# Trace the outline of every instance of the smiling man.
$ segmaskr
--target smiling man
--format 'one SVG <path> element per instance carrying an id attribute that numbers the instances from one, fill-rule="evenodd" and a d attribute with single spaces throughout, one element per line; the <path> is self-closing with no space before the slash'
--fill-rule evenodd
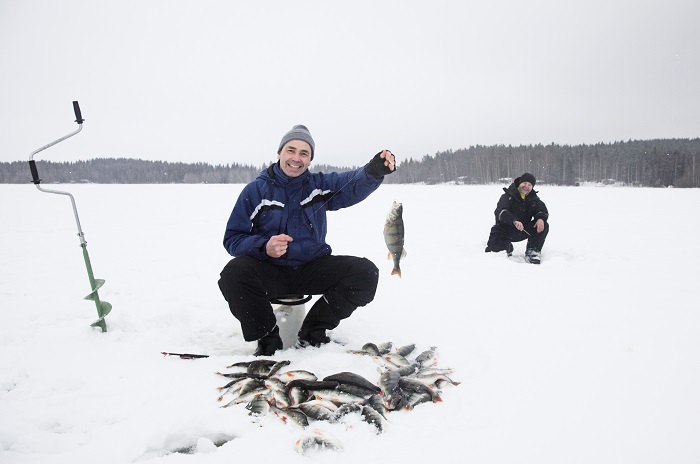
<path id="1" fill-rule="evenodd" d="M 307 313 L 298 335 L 298 347 L 319 346 L 330 341 L 326 331 L 334 329 L 358 307 L 373 301 L 378 282 L 378 268 L 366 258 L 350 256 L 333 256 L 331 247 L 325 241 L 327 228 L 326 213 L 354 205 L 365 199 L 381 185 L 384 176 L 395 171 L 395 157 L 389 150 L 383 150 L 375 155 L 368 164 L 355 170 L 339 173 L 310 173 L 308 168 L 315 155 L 315 143 L 308 129 L 302 125 L 296 125 L 282 137 L 277 152 L 277 162 L 265 170 L 241 191 L 228 221 L 224 238 L 224 247 L 233 257 L 222 271 L 218 284 L 231 312 L 240 322 L 244 340 L 257 342 L 256 356 L 270 356 L 283 347 L 270 299 L 291 294 L 322 295 Z"/>
<path id="2" fill-rule="evenodd" d="M 299 139 L 292 139 L 285 143 L 283 139 L 278 156 L 280 168 L 289 177 L 297 177 L 305 172 L 308 168 L 313 156 L 313 149 L 309 142 Z M 298 130 L 290 132 L 293 135 L 298 134 L 303 137 L 305 131 Z"/>
<path id="3" fill-rule="evenodd" d="M 495 224 L 491 229 L 485 252 L 497 252 L 505 250 L 510 257 L 514 248 L 511 242 L 516 242 L 527 240 L 525 259 L 531 264 L 540 264 L 542 250 L 549 230 L 548 219 L 548 211 L 545 204 L 533 189 L 536 182 L 534 175 L 530 173 L 524 173 L 513 182 L 508 188 L 504 188 L 495 210 Z"/>

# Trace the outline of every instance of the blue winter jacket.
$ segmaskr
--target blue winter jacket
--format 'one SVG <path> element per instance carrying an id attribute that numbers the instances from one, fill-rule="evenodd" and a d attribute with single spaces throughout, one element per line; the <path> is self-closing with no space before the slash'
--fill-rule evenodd
<path id="1" fill-rule="evenodd" d="M 308 171 L 295 178 L 286 177 L 277 163 L 262 171 L 256 179 L 244 187 L 235 205 L 228 221 L 223 243 L 229 254 L 235 257 L 247 255 L 262 260 L 268 260 L 279 266 L 297 266 L 330 254 L 333 249 L 325 242 L 327 229 L 326 212 L 348 207 L 358 203 L 366 198 L 381 185 L 383 178 L 377 179 L 367 174 L 364 167 L 341 173 L 312 173 Z M 266 254 L 265 245 L 272 236 L 286 233 L 294 240 L 288 243 L 287 253 L 279 258 L 271 258 Z"/>

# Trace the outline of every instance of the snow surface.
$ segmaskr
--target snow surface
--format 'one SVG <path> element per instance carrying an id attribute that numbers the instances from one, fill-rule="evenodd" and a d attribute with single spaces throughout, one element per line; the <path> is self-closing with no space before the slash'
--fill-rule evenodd
<path id="1" fill-rule="evenodd" d="M 51 186 L 74 193 L 96 277 L 107 280 L 99 296 L 113 305 L 106 334 L 88 326 L 97 318 L 93 302 L 81 300 L 90 290 L 69 199 L 39 192 L 33 185 L 0 185 L 0 463 L 150 462 L 225 463 L 281 458 L 286 462 L 426 462 L 527 463 L 697 463 L 700 459 L 700 350 L 697 270 L 700 190 L 536 186 L 551 212 L 551 230 L 540 267 L 511 261 L 503 255 L 483 252 L 501 186 L 434 186 L 384 185 L 362 204 L 329 215 L 329 241 L 335 253 L 367 256 L 379 266 L 381 275 L 377 298 L 330 333 L 333 339 L 347 344 L 278 352 L 274 358 L 322 376 L 349 370 L 377 381 L 377 365 L 370 359 L 345 352 L 369 342 L 417 343 L 417 351 L 437 346 L 440 366 L 453 368 L 460 385 L 443 389 L 443 401 L 391 413 L 382 435 L 358 418 L 345 424 L 315 423 L 342 442 L 344 450 L 298 453 L 293 444 L 304 432 L 273 417 L 251 418 L 243 406 L 221 409 L 216 388 L 227 382 L 215 373 L 236 361 L 251 360 L 255 345 L 244 340 L 217 287 L 218 274 L 229 258 L 221 244 L 225 223 L 242 185 L 83 185 Z M 391 277 L 382 235 L 384 218 L 393 200 L 403 202 L 408 256 L 402 262 L 403 278 Z M 160 351 L 204 353 L 210 358 L 189 361 L 160 355 Z M 524 253 L 523 242 L 516 244 L 515 255 Z"/>

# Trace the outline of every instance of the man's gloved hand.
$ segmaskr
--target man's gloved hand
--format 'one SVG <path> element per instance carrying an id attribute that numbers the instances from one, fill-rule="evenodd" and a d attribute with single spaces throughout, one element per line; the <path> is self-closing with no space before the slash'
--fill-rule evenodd
<path id="1" fill-rule="evenodd" d="M 366 172 L 370 175 L 378 179 L 392 173 L 396 170 L 395 163 L 395 156 L 388 150 L 383 150 L 375 155 L 366 166 Z"/>

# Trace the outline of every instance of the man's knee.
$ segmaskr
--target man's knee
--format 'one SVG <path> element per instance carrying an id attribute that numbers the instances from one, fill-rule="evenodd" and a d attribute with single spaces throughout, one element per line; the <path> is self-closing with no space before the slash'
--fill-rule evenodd
<path id="1" fill-rule="evenodd" d="M 366 258 L 357 258 L 348 266 L 346 275 L 336 287 L 330 296 L 335 310 L 339 312 L 342 316 L 347 317 L 355 308 L 366 305 L 374 299 L 378 285 L 379 275 L 378 269 L 374 263 Z"/>
<path id="2" fill-rule="evenodd" d="M 377 267 L 373 262 L 366 258 L 358 258 L 358 260 L 355 269 L 355 275 L 358 282 L 363 282 L 365 288 L 372 291 L 373 295 L 378 285 L 379 275 L 379 271 Z"/>
<path id="3" fill-rule="evenodd" d="M 225 298 L 229 301 L 229 294 L 237 289 L 242 284 L 249 280 L 256 274 L 252 271 L 257 260 L 246 256 L 242 256 L 230 260 L 220 273 L 220 278 L 218 282 L 219 287 Z"/>

